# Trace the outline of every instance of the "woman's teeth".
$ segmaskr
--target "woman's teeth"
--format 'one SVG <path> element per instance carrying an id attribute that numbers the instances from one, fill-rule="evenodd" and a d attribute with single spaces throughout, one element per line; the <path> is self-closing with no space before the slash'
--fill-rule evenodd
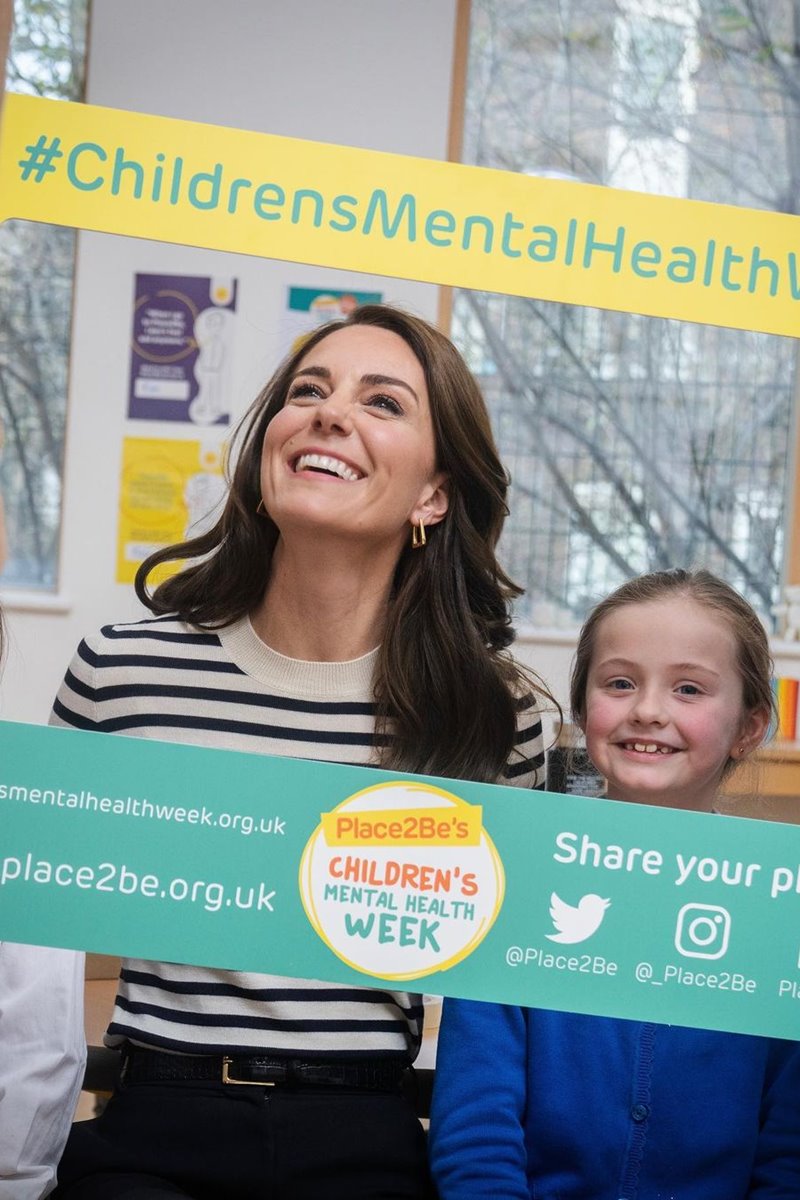
<path id="1" fill-rule="evenodd" d="M 294 471 L 298 472 L 309 469 L 322 471 L 333 474 L 346 481 L 358 481 L 362 476 L 340 460 L 331 456 L 311 453 L 301 455 L 296 461 Z"/>

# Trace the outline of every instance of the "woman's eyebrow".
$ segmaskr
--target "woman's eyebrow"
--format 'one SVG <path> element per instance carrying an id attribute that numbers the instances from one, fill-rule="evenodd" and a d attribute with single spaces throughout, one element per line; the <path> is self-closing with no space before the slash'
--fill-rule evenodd
<path id="1" fill-rule="evenodd" d="M 361 382 L 370 386 L 397 386 L 405 389 L 418 404 L 419 397 L 411 385 L 401 379 L 381 374 L 368 374 L 361 377 Z M 309 375 L 331 381 L 332 373 L 326 366 L 309 365 L 299 368 L 292 377 L 292 381 L 300 376 Z"/>
<path id="2" fill-rule="evenodd" d="M 329 369 L 323 366 L 310 365 L 298 369 L 292 377 L 292 381 L 302 375 L 310 375 L 328 380 L 331 380 L 331 373 Z"/>
<path id="3" fill-rule="evenodd" d="M 415 401 L 419 404 L 419 399 L 416 392 L 408 383 L 401 379 L 379 374 L 369 374 L 362 377 L 362 382 L 370 386 L 398 386 L 409 392 Z"/>

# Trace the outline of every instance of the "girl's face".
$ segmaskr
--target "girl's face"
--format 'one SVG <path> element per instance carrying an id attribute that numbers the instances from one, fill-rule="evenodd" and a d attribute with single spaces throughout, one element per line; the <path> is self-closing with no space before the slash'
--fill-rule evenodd
<path id="1" fill-rule="evenodd" d="M 353 326 L 332 333 L 312 348 L 300 363 L 289 386 L 286 403 L 267 428 L 262 453 L 261 482 L 265 506 L 284 536 L 293 528 L 314 529 L 384 546 L 397 542 L 397 554 L 410 537 L 410 525 L 422 518 L 427 526 L 441 520 L 447 508 L 446 479 L 436 468 L 436 452 L 424 369 L 406 342 L 394 332 L 369 326 Z"/>
<path id="2" fill-rule="evenodd" d="M 747 713 L 743 708 L 742 682 L 736 660 L 736 641 L 725 617 L 684 596 L 627 605 L 609 613 L 600 623 L 588 676 L 584 730 L 590 759 L 609 782 L 608 795 L 615 799 L 709 812 L 729 758 L 739 758 L 761 742 L 767 722 L 767 714 Z"/>

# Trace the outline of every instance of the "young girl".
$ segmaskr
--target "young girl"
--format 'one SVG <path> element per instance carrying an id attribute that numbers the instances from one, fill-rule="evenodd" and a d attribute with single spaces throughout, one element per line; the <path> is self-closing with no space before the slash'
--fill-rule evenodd
<path id="1" fill-rule="evenodd" d="M 441 1200 L 482 1196 L 513 1200 L 785 1200 L 800 1196 L 800 1046 L 775 1039 L 474 1002 L 447 1001 L 442 1021 L 431 1126 L 432 1162 Z M 585 734 L 590 758 L 608 780 L 609 798 L 710 812 L 723 777 L 761 742 L 769 721 L 771 664 L 766 636 L 754 612 L 735 591 L 709 573 L 678 571 L 650 574 L 626 583 L 596 608 L 581 632 L 571 683 L 571 707 Z"/>

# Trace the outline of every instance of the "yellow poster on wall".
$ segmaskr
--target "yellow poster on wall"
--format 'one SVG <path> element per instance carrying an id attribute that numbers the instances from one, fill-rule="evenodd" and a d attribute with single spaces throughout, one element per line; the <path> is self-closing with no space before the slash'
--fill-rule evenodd
<path id="1" fill-rule="evenodd" d="M 133 583 L 139 564 L 153 552 L 203 533 L 218 517 L 226 490 L 222 469 L 222 455 L 219 445 L 208 445 L 198 440 L 130 438 L 124 438 L 118 526 L 116 581 L 122 583 Z M 152 577 L 155 583 L 176 572 L 182 564 L 176 561 L 158 568 Z"/>

